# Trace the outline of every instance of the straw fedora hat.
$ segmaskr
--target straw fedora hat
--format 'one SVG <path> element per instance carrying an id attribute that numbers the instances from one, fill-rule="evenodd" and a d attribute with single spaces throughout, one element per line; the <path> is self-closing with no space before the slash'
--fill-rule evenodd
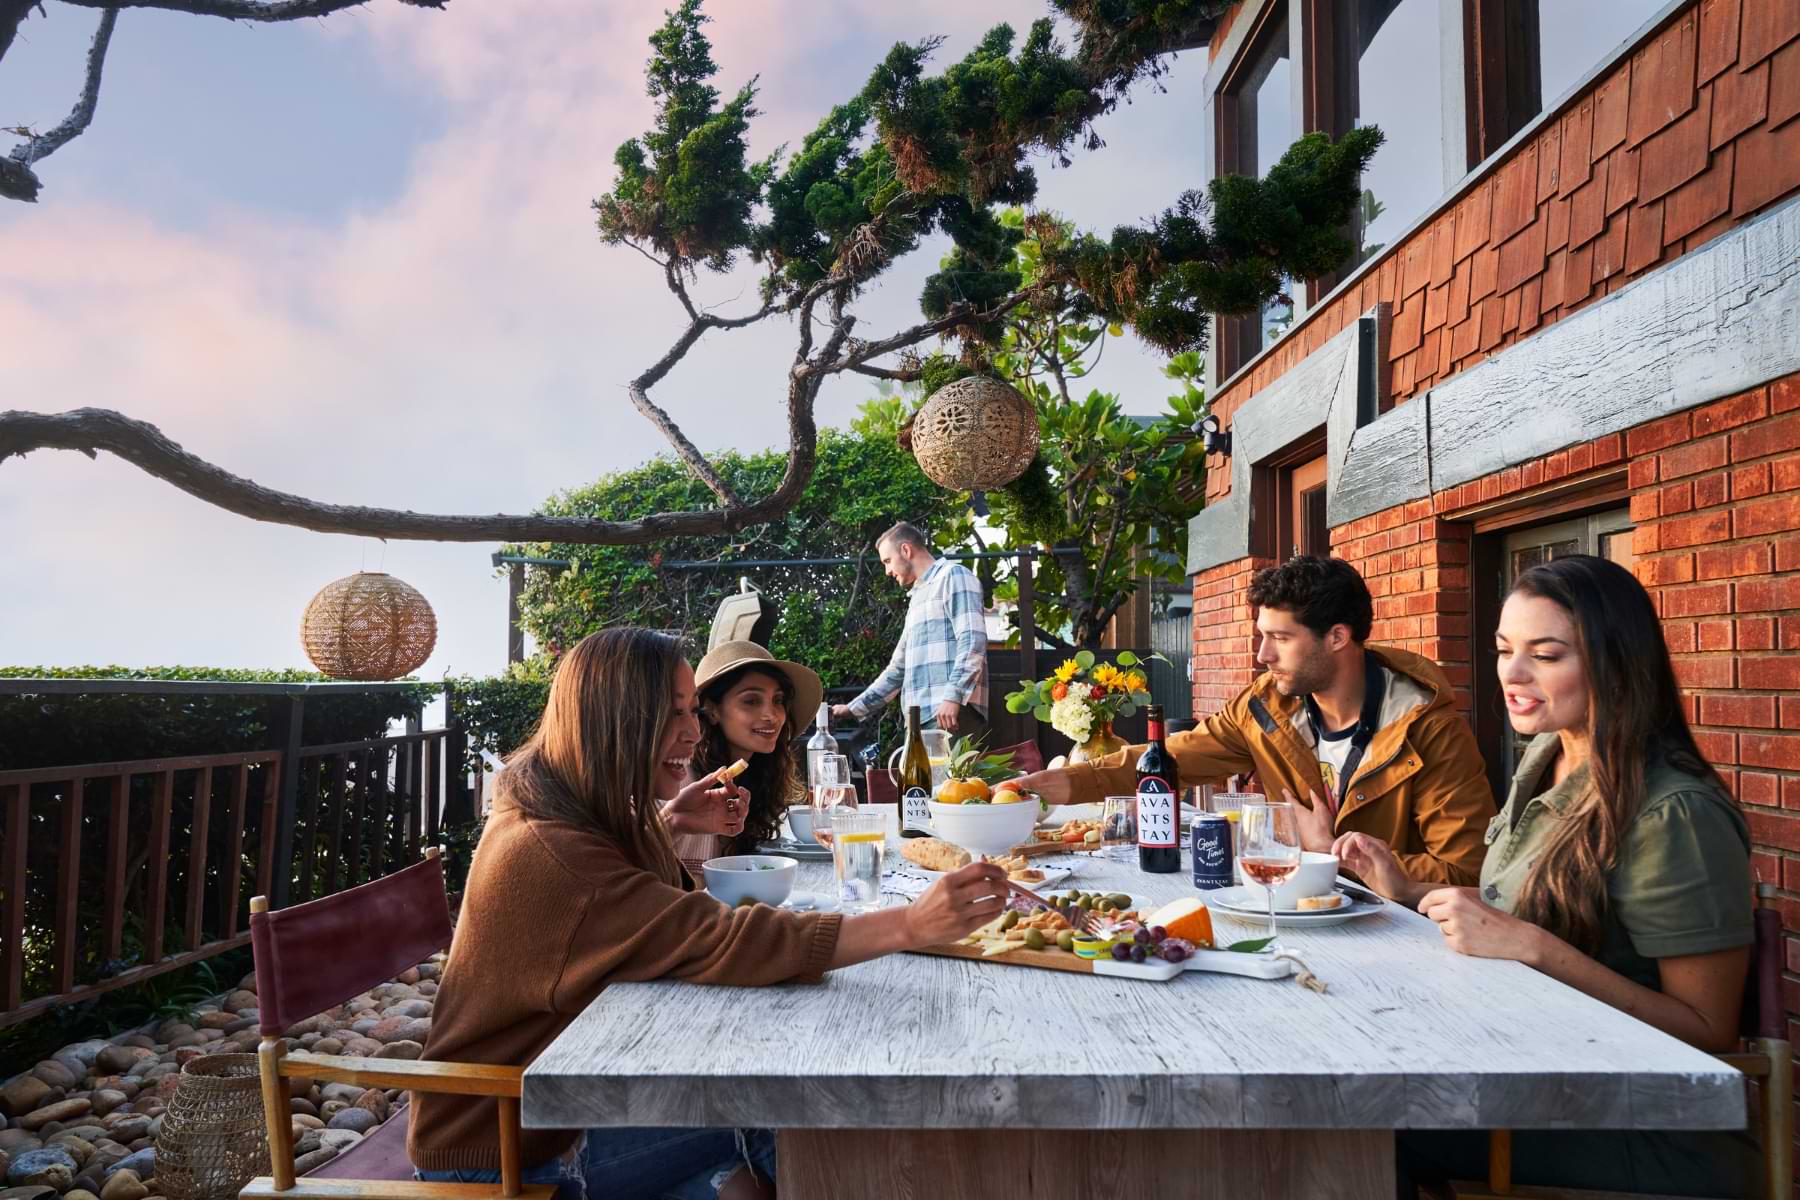
<path id="1" fill-rule="evenodd" d="M 795 732 L 805 729 L 824 699 L 824 687 L 818 675 L 810 669 L 797 663 L 775 659 L 765 647 L 754 642 L 741 640 L 721 643 L 706 654 L 696 669 L 696 690 L 703 691 L 712 683 L 732 673 L 751 667 L 762 667 L 783 675 L 792 690 L 788 719 Z"/>

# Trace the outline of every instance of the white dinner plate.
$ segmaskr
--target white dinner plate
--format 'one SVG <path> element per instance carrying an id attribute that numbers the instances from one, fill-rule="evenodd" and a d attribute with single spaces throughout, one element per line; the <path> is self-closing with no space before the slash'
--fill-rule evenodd
<path id="1" fill-rule="evenodd" d="M 1268 912 L 1265 902 L 1248 888 L 1238 886 L 1203 892 L 1200 897 L 1215 913 L 1245 923 L 1268 923 Z M 1384 907 L 1352 899 L 1349 904 L 1335 909 L 1315 911 L 1275 909 L 1276 928 L 1298 928 L 1338 924 L 1380 911 Z"/>
<path id="2" fill-rule="evenodd" d="M 758 849 L 760 853 L 789 857 L 801 862 L 832 862 L 832 850 L 816 842 L 801 842 L 788 838 L 780 839 L 759 844 Z"/>

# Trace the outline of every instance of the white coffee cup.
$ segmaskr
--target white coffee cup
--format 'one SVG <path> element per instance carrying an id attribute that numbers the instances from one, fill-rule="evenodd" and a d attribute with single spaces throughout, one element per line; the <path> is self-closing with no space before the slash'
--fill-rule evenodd
<path id="1" fill-rule="evenodd" d="M 817 844 L 814 830 L 817 810 L 811 805 L 792 805 L 785 810 L 790 831 L 796 842 Z"/>

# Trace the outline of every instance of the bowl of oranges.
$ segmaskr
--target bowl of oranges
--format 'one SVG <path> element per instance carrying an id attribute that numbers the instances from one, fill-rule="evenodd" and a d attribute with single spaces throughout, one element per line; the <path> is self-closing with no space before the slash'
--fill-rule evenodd
<path id="1" fill-rule="evenodd" d="M 933 830 L 938 837 L 977 853 L 1000 854 L 1031 838 L 1039 810 L 1034 796 L 1007 780 L 992 786 L 980 778 L 952 778 L 940 786 L 929 806 Z"/>

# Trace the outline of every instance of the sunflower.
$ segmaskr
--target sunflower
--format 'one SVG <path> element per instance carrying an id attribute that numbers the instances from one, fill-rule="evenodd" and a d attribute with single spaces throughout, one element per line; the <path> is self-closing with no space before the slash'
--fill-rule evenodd
<path id="1" fill-rule="evenodd" d="M 1081 671 L 1079 664 L 1073 659 L 1069 659 L 1055 669 L 1054 676 L 1059 682 L 1068 683 Z"/>
<path id="2" fill-rule="evenodd" d="M 1147 680 L 1144 674 L 1133 671 L 1127 677 L 1127 690 L 1134 693 L 1146 690 Z"/>
<path id="3" fill-rule="evenodd" d="M 1118 690 L 1123 678 L 1118 668 L 1110 664 L 1101 664 L 1094 669 L 1091 675 L 1093 682 L 1105 689 L 1113 691 Z"/>

